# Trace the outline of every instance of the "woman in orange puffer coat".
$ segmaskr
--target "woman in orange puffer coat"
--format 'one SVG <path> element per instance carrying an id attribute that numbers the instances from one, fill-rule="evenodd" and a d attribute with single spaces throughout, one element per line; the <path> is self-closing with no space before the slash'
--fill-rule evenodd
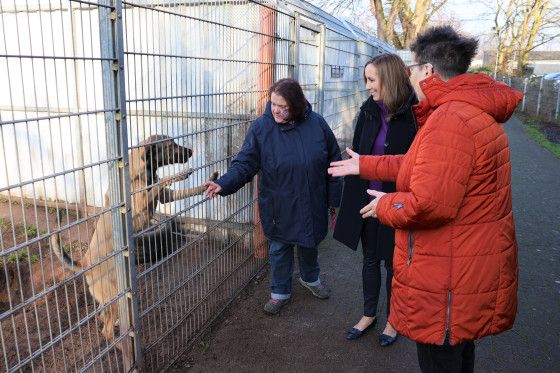
<path id="1" fill-rule="evenodd" d="M 521 99 L 522 94 L 484 74 L 465 74 L 476 51 L 478 40 L 459 36 L 450 26 L 433 28 L 420 35 L 411 47 L 415 61 L 409 68 L 411 81 L 421 102 L 415 107 L 419 132 L 406 155 L 386 156 L 360 156 L 350 151 L 351 160 L 333 163 L 329 172 L 335 176 L 359 173 L 362 179 L 389 181 L 396 180 L 397 192 L 388 194 L 376 191 L 367 192 L 378 197 L 360 211 L 364 217 L 375 216 L 381 223 L 396 228 L 390 322 L 399 333 L 417 342 L 420 367 L 423 372 L 472 372 L 474 368 L 474 340 L 511 329 L 516 315 L 518 277 L 517 248 L 511 198 L 511 172 L 508 140 L 501 124 L 509 119 Z"/>

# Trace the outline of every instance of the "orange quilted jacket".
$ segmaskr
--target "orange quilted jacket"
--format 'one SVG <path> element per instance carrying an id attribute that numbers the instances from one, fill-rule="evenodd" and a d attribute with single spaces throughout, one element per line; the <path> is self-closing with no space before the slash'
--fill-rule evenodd
<path id="1" fill-rule="evenodd" d="M 394 273 L 392 289 L 390 321 L 399 333 L 417 342 L 442 345 L 447 334 L 452 345 L 502 332 L 512 327 L 516 315 L 518 278 L 517 248 L 511 197 L 511 172 L 508 140 L 501 124 L 510 118 L 523 95 L 504 84 L 497 82 L 485 74 L 463 74 L 444 83 L 436 73 L 420 83 L 426 98 L 415 107 L 420 129 L 408 153 L 400 156 L 360 156 L 360 173 L 362 178 L 397 182 L 397 192 L 381 196 L 377 208 L 377 214 L 381 223 L 396 228 L 396 244 L 393 261 Z"/>

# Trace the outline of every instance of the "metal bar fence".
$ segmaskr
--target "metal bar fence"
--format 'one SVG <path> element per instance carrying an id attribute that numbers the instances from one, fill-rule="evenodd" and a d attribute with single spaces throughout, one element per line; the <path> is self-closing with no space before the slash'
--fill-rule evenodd
<path id="1" fill-rule="evenodd" d="M 207 200 L 200 185 L 217 174 L 223 174 L 241 147 L 247 129 L 265 108 L 270 84 L 280 78 L 297 76 L 310 103 L 322 112 L 342 144 L 352 137 L 354 116 L 367 95 L 362 82 L 363 63 L 371 56 L 390 49 L 353 27 L 297 0 L 283 1 L 230 0 L 226 1 L 120 0 L 13 0 L 0 2 L 0 239 L 0 371 L 159 371 L 168 369 L 267 262 L 267 243 L 260 227 L 254 181 L 230 197 Z"/>

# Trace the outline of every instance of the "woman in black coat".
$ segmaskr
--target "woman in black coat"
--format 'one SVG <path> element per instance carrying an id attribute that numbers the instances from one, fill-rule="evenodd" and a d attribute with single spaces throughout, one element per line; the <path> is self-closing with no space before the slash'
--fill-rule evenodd
<path id="1" fill-rule="evenodd" d="M 382 54 L 369 59 L 364 68 L 364 79 L 367 89 L 371 94 L 361 107 L 354 134 L 352 148 L 357 153 L 363 155 L 393 155 L 406 153 L 414 138 L 417 130 L 413 107 L 418 101 L 409 81 L 403 61 L 396 54 Z M 374 189 L 389 193 L 396 191 L 396 183 L 361 180 L 359 176 L 345 176 L 342 200 L 333 237 L 355 251 L 360 240 L 362 241 L 363 257 L 362 279 L 363 283 L 364 309 L 363 318 L 348 332 L 347 339 L 355 339 L 361 337 L 367 328 L 375 326 L 377 319 L 376 314 L 381 284 L 380 263 L 383 259 L 387 274 L 386 278 L 387 300 L 387 319 L 390 311 L 391 284 L 393 275 L 392 262 L 394 246 L 394 229 L 380 224 L 378 219 L 370 217 L 363 220 L 359 211 L 371 201 L 366 189 Z M 388 322 L 380 338 L 380 344 L 385 347 L 396 341 L 397 333 Z"/>

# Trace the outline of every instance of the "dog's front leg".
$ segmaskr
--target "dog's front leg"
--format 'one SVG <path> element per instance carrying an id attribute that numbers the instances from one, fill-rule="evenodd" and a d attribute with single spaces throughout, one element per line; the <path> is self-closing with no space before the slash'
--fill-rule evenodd
<path id="1" fill-rule="evenodd" d="M 184 199 L 198 195 L 202 195 L 207 188 L 200 186 L 195 187 L 181 190 L 173 190 L 166 188 L 160 191 L 159 196 L 159 203 L 166 203 Z M 217 171 L 214 171 L 208 181 L 214 181 L 218 178 L 219 174 Z"/>
<path id="2" fill-rule="evenodd" d="M 158 183 L 151 188 L 148 194 L 148 201 L 161 201 L 161 197 L 164 193 L 168 186 L 172 185 L 174 183 L 188 178 L 194 171 L 193 169 L 187 169 L 186 171 L 169 176 L 165 177 L 158 181 Z"/>
<path id="3" fill-rule="evenodd" d="M 162 186 L 162 189 L 163 188 L 167 187 L 176 182 L 179 181 L 187 179 L 194 171 L 193 169 L 188 169 L 184 171 L 173 175 L 171 175 L 160 179 L 157 186 Z"/>

